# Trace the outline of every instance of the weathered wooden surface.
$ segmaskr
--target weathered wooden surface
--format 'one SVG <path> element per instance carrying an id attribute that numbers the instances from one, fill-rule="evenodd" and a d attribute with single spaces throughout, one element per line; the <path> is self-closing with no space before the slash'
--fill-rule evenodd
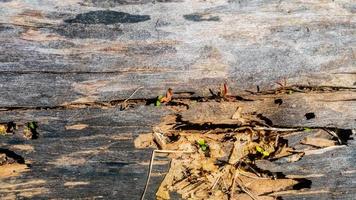
<path id="1" fill-rule="evenodd" d="M 139 199 L 145 183 L 152 149 L 135 149 L 134 140 L 139 134 L 150 132 L 153 124 L 159 123 L 160 117 L 170 113 L 164 108 L 159 108 L 151 106 L 139 106 L 139 107 L 120 112 L 118 108 L 106 109 L 94 108 L 53 110 L 13 111 L 1 112 L 0 121 L 5 122 L 10 121 L 21 122 L 34 120 L 38 121 L 40 137 L 35 140 L 25 140 L 20 133 L 10 136 L 1 136 L 1 147 L 11 150 L 24 157 L 26 162 L 31 164 L 30 170 L 17 176 L 4 179 L 1 179 L 0 192 L 0 198 L 7 199 L 26 197 L 38 199 L 57 198 L 67 198 L 71 199 L 84 198 L 93 199 L 97 198 L 110 199 Z M 283 172 L 286 176 L 305 178 L 312 181 L 311 189 L 304 189 L 296 193 L 285 192 L 278 195 L 286 199 L 328 199 L 332 198 L 339 199 L 354 199 L 356 188 L 354 181 L 356 172 L 355 163 L 356 142 L 350 139 L 347 146 L 341 146 L 324 152 L 307 155 L 300 161 L 293 163 L 287 163 L 282 160 L 260 166 L 272 171 Z M 155 161 L 153 178 L 150 183 L 146 199 L 154 199 L 154 194 L 169 164 L 168 160 L 161 158 Z"/>
<path id="2" fill-rule="evenodd" d="M 287 193 L 289 192 L 281 193 L 284 199 L 355 199 L 356 187 L 355 188 L 356 169 L 354 165 L 356 158 L 355 152 L 356 146 L 355 140 L 350 140 L 348 146 L 345 146 L 318 154 L 308 155 L 299 161 L 294 163 L 277 163 L 270 165 L 266 165 L 267 169 L 282 172 L 290 177 L 299 178 L 304 177 L 311 181 L 311 189 L 305 189 L 301 191 Z"/>
<path id="3" fill-rule="evenodd" d="M 200 96 L 209 94 L 208 88 L 216 87 L 226 79 L 234 90 L 255 89 L 258 84 L 263 89 L 273 86 L 275 81 L 287 77 L 290 83 L 351 86 L 355 87 L 355 16 L 355 4 L 349 1 L 260 1 L 256 0 L 248 1 L 221 0 L 217 1 L 112 1 L 74 0 L 66 1 L 9 0 L 0 2 L 0 87 L 0 107 L 27 106 L 55 106 L 72 102 L 105 101 L 127 98 L 139 85 L 146 87 L 137 94 L 135 98 L 150 98 L 159 95 L 169 86 L 178 91 L 191 91 Z"/>
<path id="4" fill-rule="evenodd" d="M 85 198 L 122 199 L 139 199 L 147 174 L 151 149 L 135 149 L 133 141 L 140 133 L 149 132 L 152 124 L 158 123 L 160 119 L 167 111 L 149 106 L 137 106 L 133 109 L 122 111 L 117 107 L 107 109 L 97 108 L 75 108 L 57 107 L 74 103 L 103 102 L 126 99 L 137 87 L 144 86 L 133 98 L 140 99 L 149 99 L 161 94 L 170 86 L 177 92 L 192 92 L 194 96 L 208 96 L 210 87 L 216 91 L 222 82 L 227 81 L 233 95 L 245 95 L 244 88 L 255 91 L 258 84 L 262 91 L 276 86 L 274 82 L 287 76 L 289 84 L 340 86 L 354 89 L 356 84 L 355 53 L 355 3 L 347 0 L 333 1 L 312 0 L 302 1 L 219 0 L 215 1 L 145 0 L 76 0 L 51 1 L 27 0 L 0 0 L 0 109 L 15 108 L 19 110 L 0 112 L 0 122 L 13 121 L 17 122 L 38 121 L 40 137 L 36 140 L 26 140 L 18 135 L 0 137 L 1 148 L 9 149 L 24 157 L 25 161 L 32 164 L 30 170 L 15 177 L 0 180 L 0 197 L 12 199 L 26 197 L 36 199 L 60 198 L 73 199 Z M 296 194 L 280 194 L 286 199 L 355 199 L 355 141 L 349 141 L 349 145 L 320 154 L 307 156 L 294 164 L 275 163 L 271 168 L 289 175 L 304 175 L 313 182 L 311 188 Z M 330 109 L 323 112 L 323 102 L 318 95 L 317 108 L 297 98 L 305 95 L 299 93 L 283 97 L 283 105 L 274 104 L 275 96 L 260 102 L 259 107 L 272 120 L 274 125 L 287 126 L 335 126 L 341 128 L 355 128 L 354 107 L 354 92 L 350 91 L 348 101 L 327 102 L 338 97 L 331 94 L 323 99 Z M 167 166 L 167 160 L 154 166 L 156 175 L 152 181 L 147 199 L 154 199 L 154 193 Z M 305 120 L 303 115 L 312 110 L 316 112 L 317 120 Z M 277 113 L 272 112 L 266 104 L 276 107 Z M 296 118 L 284 115 L 290 112 L 296 113 Z M 303 106 L 298 110 L 292 107 L 293 103 Z M 257 100 L 241 104 L 256 104 Z M 38 109 L 21 110 L 34 107 Z"/>
<path id="5" fill-rule="evenodd" d="M 13 151 L 22 156 L 27 164 L 31 164 L 30 171 L 22 174 L 18 177 L 12 177 L 0 180 L 0 199 L 8 199 L 25 197 L 38 199 L 59 198 L 71 198 L 139 199 L 144 186 L 151 154 L 151 149 L 135 149 L 134 140 L 139 134 L 152 131 L 150 125 L 159 122 L 160 114 L 164 113 L 161 109 L 142 107 L 132 111 L 121 111 L 117 108 L 107 110 L 93 109 L 13 112 L 5 112 L 1 114 L 0 121 L 12 121 L 16 122 L 38 120 L 40 137 L 36 140 L 27 140 L 19 133 L 12 136 L 1 136 L 0 148 L 6 148 Z M 155 166 L 155 172 L 165 173 L 168 161 Z M 154 198 L 153 194 L 160 181 L 159 177 L 151 181 L 153 189 L 149 198 Z"/>
<path id="6" fill-rule="evenodd" d="M 197 123 L 210 122 L 216 124 L 238 124 L 239 119 L 232 119 L 232 117 L 239 107 L 242 115 L 253 115 L 258 116 L 262 120 L 267 120 L 267 124 L 272 126 L 293 127 L 331 127 L 343 129 L 356 129 L 356 91 L 338 91 L 336 92 L 318 92 L 304 93 L 282 94 L 273 95 L 251 96 L 250 101 L 228 102 L 212 102 L 192 105 L 188 111 L 182 114 L 183 120 L 193 123 Z"/>

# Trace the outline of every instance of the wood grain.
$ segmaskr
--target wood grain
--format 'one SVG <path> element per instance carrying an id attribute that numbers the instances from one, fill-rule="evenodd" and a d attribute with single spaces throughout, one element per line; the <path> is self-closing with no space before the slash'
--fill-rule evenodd
<path id="1" fill-rule="evenodd" d="M 250 115 L 259 116 L 269 121 L 269 125 L 287 127 L 331 127 L 343 129 L 356 129 L 356 91 L 339 91 L 337 92 L 320 92 L 302 93 L 247 96 L 252 101 L 226 102 L 218 102 L 198 103 L 193 105 L 186 112 L 182 113 L 183 120 L 193 123 L 238 124 L 238 119 L 231 118 L 240 106 L 242 115 Z"/>
<path id="2" fill-rule="evenodd" d="M 9 0 L 1 2 L 0 23 L 0 93 L 5 95 L 0 95 L 0 107 L 29 106 L 56 106 L 72 102 L 107 101 L 127 98 L 137 87 L 145 86 L 134 98 L 153 98 L 163 93 L 169 87 L 179 91 L 194 92 L 195 96 L 209 96 L 209 88 L 217 88 L 225 80 L 236 94 L 245 89 L 255 90 L 257 84 L 263 90 L 275 87 L 275 82 L 287 76 L 289 84 L 334 85 L 355 87 L 355 22 L 353 6 L 349 1 L 328 2 L 316 0 L 310 1 L 230 1 L 225 0 L 213 1 L 136 1 L 98 0 L 34 1 Z"/>
<path id="3" fill-rule="evenodd" d="M 355 130 L 355 91 L 356 78 L 355 59 L 355 4 L 347 0 L 334 1 L 312 0 L 308 1 L 212 0 L 203 1 L 197 0 L 79 0 L 45 1 L 0 0 L 0 123 L 14 121 L 21 124 L 36 120 L 39 124 L 39 139 L 27 140 L 20 135 L 0 136 L 1 148 L 10 149 L 23 156 L 30 169 L 17 176 L 0 180 L 0 198 L 67 199 L 87 198 L 92 199 L 139 199 L 146 178 L 151 149 L 136 149 L 133 141 L 139 134 L 151 131 L 151 126 L 159 122 L 161 117 L 172 111 L 141 104 L 123 111 L 116 107 L 91 106 L 93 102 L 123 101 L 139 87 L 144 87 L 132 97 L 145 101 L 164 94 L 168 87 L 189 97 L 206 97 L 210 95 L 209 88 L 218 91 L 221 83 L 228 82 L 231 95 L 239 95 L 254 100 L 223 104 L 213 103 L 198 103 L 201 110 L 191 105 L 184 118 L 194 121 L 205 115 L 214 116 L 209 109 L 214 108 L 220 119 L 230 119 L 230 113 L 236 110 L 236 105 L 242 106 L 244 112 L 258 112 L 270 120 L 276 126 L 303 127 L 334 127 Z M 355 195 L 355 142 L 351 141 L 348 146 L 321 154 L 310 155 L 293 164 L 275 162 L 268 170 L 278 170 L 288 175 L 307 176 L 312 182 L 312 188 L 298 193 L 280 194 L 285 199 L 315 199 L 326 198 L 353 199 Z M 345 87 L 350 89 L 339 91 L 252 96 L 247 96 L 246 90 L 256 91 L 257 85 L 262 91 L 278 87 L 274 82 L 287 78 L 287 85 L 303 85 Z M 154 175 L 146 199 L 154 199 L 154 194 L 168 167 L 168 161 L 161 157 L 160 164 L 154 165 Z M 80 103 L 88 106 L 69 108 L 65 105 Z M 315 118 L 306 120 L 305 113 L 315 113 Z M 282 104 L 276 104 L 275 99 L 282 99 Z M 227 111 L 221 114 L 222 104 Z M 324 176 L 312 176 L 320 173 Z"/>

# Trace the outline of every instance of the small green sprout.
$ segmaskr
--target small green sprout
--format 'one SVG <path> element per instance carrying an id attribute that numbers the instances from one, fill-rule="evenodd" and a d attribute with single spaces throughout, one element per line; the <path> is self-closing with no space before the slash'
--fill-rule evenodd
<path id="1" fill-rule="evenodd" d="M 270 155 L 270 153 L 266 151 L 261 147 L 260 146 L 256 146 L 256 151 L 262 154 L 264 158 L 265 157 L 266 157 Z"/>
<path id="2" fill-rule="evenodd" d="M 159 107 L 161 104 L 161 100 L 163 97 L 161 94 L 159 97 L 158 95 L 156 102 L 155 101 L 155 106 Z"/>
<path id="3" fill-rule="evenodd" d="M 198 141 L 197 139 L 197 144 L 198 144 L 202 151 L 206 151 L 208 148 L 208 146 L 204 139 L 199 139 Z"/>

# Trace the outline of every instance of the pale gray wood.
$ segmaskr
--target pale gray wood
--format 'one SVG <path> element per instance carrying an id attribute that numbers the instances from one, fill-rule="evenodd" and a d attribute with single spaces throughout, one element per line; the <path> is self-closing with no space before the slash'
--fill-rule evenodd
<path id="1" fill-rule="evenodd" d="M 177 91 L 191 91 L 196 96 L 209 96 L 209 88 L 218 88 L 225 80 L 236 94 L 244 89 L 254 90 L 258 84 L 263 90 L 276 86 L 274 82 L 287 77 L 289 84 L 335 85 L 351 87 L 355 87 L 355 29 L 354 4 L 347 1 L 328 2 L 315 0 L 311 1 L 229 1 L 225 0 L 213 1 L 119 1 L 115 0 L 99 1 L 95 0 L 37 1 L 27 1 L 12 0 L 0 2 L 0 10 L 0 103 L 0 107 L 33 106 L 56 106 L 72 102 L 109 101 L 115 99 L 125 99 L 137 88 L 141 86 L 146 87 L 136 94 L 135 98 L 153 98 L 163 93 L 169 86 Z"/>
<path id="2" fill-rule="evenodd" d="M 242 117 L 251 115 L 266 121 L 267 119 L 267 124 L 274 126 L 291 127 L 327 127 L 345 129 L 356 129 L 356 92 L 352 90 L 329 92 L 317 92 L 284 94 L 268 95 L 253 95 L 244 97 L 252 101 L 224 102 L 217 102 L 199 103 L 191 105 L 189 110 L 182 114 L 183 120 L 191 123 L 204 124 L 202 123 L 225 124 L 239 124 L 239 119 L 231 119 L 239 106 L 241 110 Z M 309 113 L 312 117 L 307 117 Z"/>

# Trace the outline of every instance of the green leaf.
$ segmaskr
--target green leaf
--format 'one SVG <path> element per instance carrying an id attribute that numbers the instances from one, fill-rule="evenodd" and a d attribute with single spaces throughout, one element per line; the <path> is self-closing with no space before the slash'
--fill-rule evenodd
<path id="1" fill-rule="evenodd" d="M 204 139 L 200 139 L 196 141 L 198 142 L 197 143 L 201 146 L 206 145 L 206 144 Z"/>
<path id="2" fill-rule="evenodd" d="M 161 105 L 161 100 L 163 97 L 161 94 L 159 97 L 158 95 L 156 102 L 155 101 L 155 106 L 157 106 L 157 107 Z"/>
<path id="3" fill-rule="evenodd" d="M 199 146 L 200 147 L 202 151 L 206 151 L 208 149 L 208 145 L 205 141 L 204 139 L 200 139 L 196 141 Z"/>
<path id="4" fill-rule="evenodd" d="M 269 152 L 265 151 L 262 153 L 264 157 L 266 157 L 270 155 Z"/>
<path id="5" fill-rule="evenodd" d="M 256 146 L 256 151 L 263 154 L 264 151 L 265 153 L 264 149 L 259 146 Z"/>
<path id="6" fill-rule="evenodd" d="M 256 146 L 257 153 L 258 151 L 260 153 L 264 156 L 262 157 L 266 157 L 270 155 L 270 153 L 269 152 L 264 150 L 262 147 L 258 146 Z"/>

